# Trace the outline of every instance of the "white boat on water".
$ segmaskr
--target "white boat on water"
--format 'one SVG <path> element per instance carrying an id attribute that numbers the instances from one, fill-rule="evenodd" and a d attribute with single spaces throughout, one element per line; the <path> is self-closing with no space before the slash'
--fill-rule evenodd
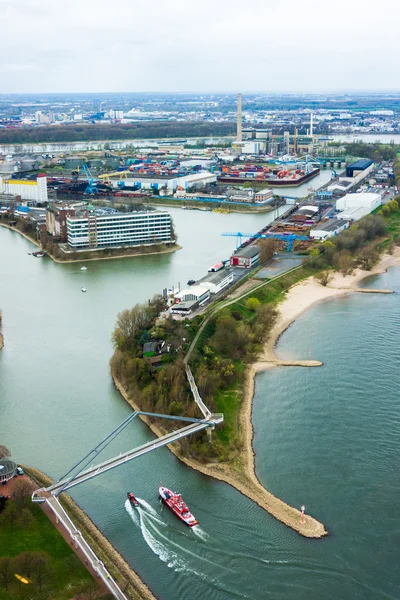
<path id="1" fill-rule="evenodd" d="M 80 270 L 82 271 L 86 271 L 87 269 L 87 267 L 86 266 L 82 266 Z"/>
<path id="2" fill-rule="evenodd" d="M 87 291 L 85 287 L 82 287 L 81 290 L 82 292 L 86 292 Z"/>

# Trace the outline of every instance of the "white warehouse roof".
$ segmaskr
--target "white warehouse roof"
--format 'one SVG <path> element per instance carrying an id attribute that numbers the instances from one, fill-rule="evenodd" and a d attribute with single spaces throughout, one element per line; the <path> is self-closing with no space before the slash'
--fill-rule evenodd
<path id="1" fill-rule="evenodd" d="M 356 208 L 365 207 L 369 207 L 371 212 L 373 210 L 381 204 L 381 198 L 380 194 L 368 192 L 363 192 L 359 193 L 355 193 L 347 194 L 343 197 L 337 200 L 336 205 L 337 210 L 346 210 Z"/>

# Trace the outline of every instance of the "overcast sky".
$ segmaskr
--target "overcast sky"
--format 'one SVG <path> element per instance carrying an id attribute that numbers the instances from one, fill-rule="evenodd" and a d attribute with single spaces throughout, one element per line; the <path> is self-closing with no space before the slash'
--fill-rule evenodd
<path id="1" fill-rule="evenodd" d="M 397 30 L 400 13 L 400 0 L 382 0 L 375 2 L 363 0 L 210 0 L 15 0 L 0 0 L 0 93 L 33 92 L 84 92 L 203 91 L 322 92 L 352 90 L 400 90 L 400 40 Z"/>

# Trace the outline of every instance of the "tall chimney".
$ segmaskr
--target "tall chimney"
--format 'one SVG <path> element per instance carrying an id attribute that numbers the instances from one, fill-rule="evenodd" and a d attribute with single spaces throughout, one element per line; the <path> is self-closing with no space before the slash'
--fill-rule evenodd
<path id="1" fill-rule="evenodd" d="M 237 105 L 237 142 L 242 142 L 242 96 L 239 92 L 238 96 Z"/>
<path id="2" fill-rule="evenodd" d="M 310 116 L 310 137 L 313 137 L 313 114 L 311 111 Z"/>

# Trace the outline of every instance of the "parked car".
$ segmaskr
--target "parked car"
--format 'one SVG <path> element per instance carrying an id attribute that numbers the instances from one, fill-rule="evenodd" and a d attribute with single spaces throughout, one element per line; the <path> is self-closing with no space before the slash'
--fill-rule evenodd
<path id="1" fill-rule="evenodd" d="M 17 467 L 17 469 L 16 470 L 18 475 L 24 475 L 24 472 L 22 468 L 21 467 Z"/>

